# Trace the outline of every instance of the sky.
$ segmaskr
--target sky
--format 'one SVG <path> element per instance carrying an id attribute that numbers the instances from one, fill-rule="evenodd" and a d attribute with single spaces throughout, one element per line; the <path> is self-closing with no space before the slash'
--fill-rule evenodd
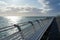
<path id="1" fill-rule="evenodd" d="M 32 14 L 38 15 L 36 14 L 43 15 L 54 15 L 52 16 L 56 15 L 60 15 L 60 0 L 0 0 L 0 14 L 4 14 L 7 13 L 12 14 L 13 13 L 17 14 L 20 13 L 18 14 L 23 13 L 21 14 L 25 13 Z"/>
<path id="2" fill-rule="evenodd" d="M 36 0 L 0 0 L 1 3 L 3 3 L 3 2 L 9 5 L 13 5 L 22 6 L 29 6 L 27 5 L 32 6 L 40 7 L 40 3 Z"/>

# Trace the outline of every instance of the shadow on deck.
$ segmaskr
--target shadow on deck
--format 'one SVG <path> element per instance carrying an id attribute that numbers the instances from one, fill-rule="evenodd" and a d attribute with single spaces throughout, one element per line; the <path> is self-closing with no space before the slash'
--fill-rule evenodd
<path id="1" fill-rule="evenodd" d="M 60 17 L 58 20 L 58 18 L 54 18 L 54 19 L 50 26 L 44 34 L 42 38 L 40 39 L 43 40 L 60 40 L 60 24 L 59 26 L 60 20 L 59 21 Z"/>

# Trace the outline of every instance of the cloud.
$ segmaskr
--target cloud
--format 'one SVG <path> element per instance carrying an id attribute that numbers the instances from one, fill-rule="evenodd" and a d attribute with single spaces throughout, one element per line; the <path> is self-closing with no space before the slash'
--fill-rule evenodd
<path id="1" fill-rule="evenodd" d="M 25 12 L 40 12 L 40 9 L 39 9 L 32 7 L 14 7 L 10 6 L 12 7 L 8 6 L 10 7 L 6 6 L 8 7 L 0 8 L 0 12 L 9 13 L 14 13 Z M 4 10 L 3 11 L 3 9 L 4 9 Z"/>
<path id="2" fill-rule="evenodd" d="M 3 1 L 0 1 L 0 7 L 2 7 L 7 6 L 7 3 Z"/>
<path id="3" fill-rule="evenodd" d="M 13 6 L 9 7 L 8 6 L 2 9 L 1 7 L 0 11 L 1 9 L 0 14 L 7 15 L 5 14 L 10 15 L 25 15 L 23 16 L 27 15 L 34 16 L 38 16 L 39 15 L 40 16 L 47 15 L 49 14 L 45 14 L 41 13 L 41 9 L 40 9 L 33 7 L 11 7 Z M 4 9 L 4 10 L 3 11 L 3 9 Z"/>
<path id="4" fill-rule="evenodd" d="M 38 0 L 39 3 L 42 4 L 42 8 L 41 8 L 43 13 L 48 13 L 50 15 L 56 15 L 60 14 L 60 0 Z"/>
<path id="5" fill-rule="evenodd" d="M 3 14 L 7 13 L 11 14 L 12 13 L 18 14 L 19 13 L 26 13 L 30 14 L 28 13 L 32 14 L 36 14 L 37 16 L 37 14 L 42 15 L 40 14 L 45 15 L 56 15 L 60 14 L 60 0 L 38 0 L 38 2 L 43 6 L 39 8 L 41 9 L 37 8 L 34 7 L 34 6 L 26 4 L 24 5 L 20 5 L 16 6 L 18 5 L 12 5 L 14 4 L 8 5 L 10 4 L 4 1 L 0 1 L 0 14 L 1 14 L 5 13 Z M 10 2 L 10 1 L 9 0 L 9 2 Z M 12 1 L 12 3 L 13 3 L 13 2 Z"/>
<path id="6" fill-rule="evenodd" d="M 0 14 L 18 14 L 23 13 L 21 14 L 25 13 L 32 14 L 37 14 L 35 15 L 39 14 L 43 14 L 41 12 L 41 9 L 36 8 L 33 6 L 26 4 L 23 6 L 11 5 L 7 5 L 9 4 L 3 1 L 0 1 Z"/>

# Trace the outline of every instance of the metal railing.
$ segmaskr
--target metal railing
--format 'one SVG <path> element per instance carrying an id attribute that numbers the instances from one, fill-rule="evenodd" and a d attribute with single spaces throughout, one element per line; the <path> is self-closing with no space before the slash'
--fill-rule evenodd
<path id="1" fill-rule="evenodd" d="M 1 28 L 0 29 L 0 34 L 2 34 L 7 33 L 4 35 L 0 36 L 0 40 L 37 40 L 42 38 L 40 37 L 42 37 L 44 33 L 52 22 L 53 20 L 53 18 L 46 18 L 48 19 L 43 19 L 45 20 L 41 19 L 35 20 L 22 23 L 11 25 L 13 26 L 9 26 Z M 12 32 L 11 33 L 11 31 L 12 31 Z M 9 33 L 10 33 L 10 34 L 9 35 Z"/>

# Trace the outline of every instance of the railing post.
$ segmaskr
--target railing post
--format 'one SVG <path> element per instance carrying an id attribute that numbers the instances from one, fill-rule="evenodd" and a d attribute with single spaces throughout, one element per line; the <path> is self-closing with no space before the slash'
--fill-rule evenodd
<path id="1" fill-rule="evenodd" d="M 29 21 L 28 23 L 29 23 L 33 26 L 33 30 L 35 33 L 36 29 L 35 31 L 35 27 L 33 23 L 34 22 Z"/>
<path id="2" fill-rule="evenodd" d="M 42 19 L 39 20 L 42 21 L 41 27 L 42 26 L 43 28 L 44 24 L 44 23 Z"/>
<path id="3" fill-rule="evenodd" d="M 36 20 L 40 26 L 41 28 L 42 26 L 42 25 L 39 20 Z"/>
<path id="4" fill-rule="evenodd" d="M 22 31 L 19 25 L 15 24 L 14 23 L 15 28 L 16 26 L 19 31 L 21 35 L 22 39 L 24 39 L 22 32 Z"/>
<path id="5" fill-rule="evenodd" d="M 18 29 L 20 33 L 21 29 L 20 26 L 19 26 L 15 24 L 13 25 L 18 28 Z"/>
<path id="6" fill-rule="evenodd" d="M 39 20 L 36 20 L 37 22 L 40 26 L 41 28 L 42 24 L 41 26 Z"/>
<path id="7" fill-rule="evenodd" d="M 35 20 L 39 23 L 40 23 L 39 20 Z"/>

